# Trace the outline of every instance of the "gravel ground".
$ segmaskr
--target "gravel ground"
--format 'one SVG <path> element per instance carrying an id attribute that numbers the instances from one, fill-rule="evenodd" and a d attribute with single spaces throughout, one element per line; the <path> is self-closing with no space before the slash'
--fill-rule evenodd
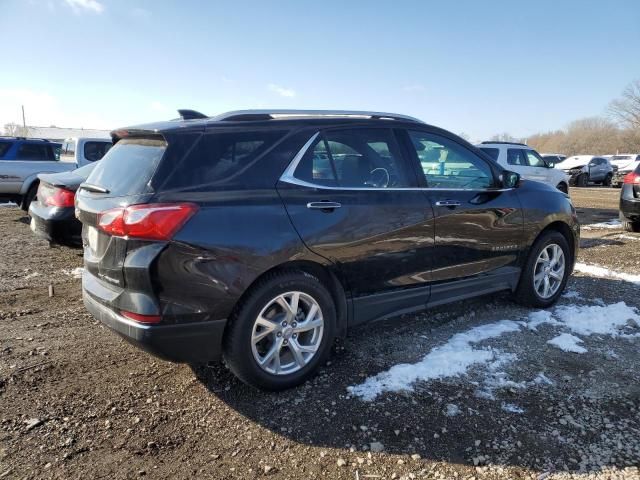
<path id="1" fill-rule="evenodd" d="M 24 215 L 16 208 L 0 208 L 0 333 L 0 478 L 278 478 L 384 479 L 443 478 L 640 478 L 640 337 L 640 325 L 631 323 L 613 333 L 583 334 L 577 339 L 585 353 L 566 352 L 547 342 L 568 329 L 556 322 L 532 326 L 530 312 L 512 303 L 504 293 L 354 330 L 315 379 L 299 388 L 278 394 L 258 392 L 238 382 L 223 366 L 199 369 L 162 362 L 132 347 L 98 324 L 83 309 L 76 269 L 83 263 L 79 249 L 51 248 L 31 235 Z M 502 320 L 520 321 L 516 331 L 480 342 L 474 348 L 495 353 L 495 361 L 473 364 L 461 374 L 417 382 L 405 391 L 384 393 L 366 402 L 347 389 L 400 363 L 416 363 L 435 348 L 451 343 L 452 336 Z M 575 273 L 566 294 L 550 313 L 559 320 L 564 310 L 583 308 L 578 316 L 601 310 L 604 319 L 618 301 L 640 309 L 639 283 Z M 640 274 L 640 235 L 609 227 L 584 230 L 579 261 L 630 274 Z M 571 191 L 583 225 L 617 219 L 618 189 L 588 188 Z"/>

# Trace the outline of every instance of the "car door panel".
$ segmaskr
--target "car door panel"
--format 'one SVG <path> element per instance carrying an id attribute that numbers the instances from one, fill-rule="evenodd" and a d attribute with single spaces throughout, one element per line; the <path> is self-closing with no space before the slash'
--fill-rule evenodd
<path id="1" fill-rule="evenodd" d="M 409 131 L 407 142 L 414 147 L 416 165 L 426 184 L 425 195 L 433 206 L 435 219 L 435 238 L 432 274 L 432 301 L 438 301 L 433 295 L 438 291 L 437 284 L 457 281 L 461 279 L 485 276 L 511 275 L 518 272 L 520 256 L 524 247 L 523 214 L 515 189 L 498 189 L 495 177 L 498 167 L 490 165 L 469 148 L 458 143 L 453 139 L 426 131 Z M 433 174 L 433 170 L 427 169 L 423 160 L 432 156 L 433 151 L 440 151 L 439 158 L 444 167 L 444 175 Z"/>

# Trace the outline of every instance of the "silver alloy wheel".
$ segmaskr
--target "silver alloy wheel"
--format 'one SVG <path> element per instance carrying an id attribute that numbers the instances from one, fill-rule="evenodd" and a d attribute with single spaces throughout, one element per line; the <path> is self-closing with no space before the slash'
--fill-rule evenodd
<path id="1" fill-rule="evenodd" d="M 268 373 L 279 375 L 287 375 L 295 372 L 307 365 L 319 350 L 323 337 L 324 321 L 321 309 L 317 301 L 308 294 L 296 291 L 281 294 L 269 301 L 259 314 L 254 323 L 251 338 L 251 345 L 254 358 L 259 366 Z"/>
<path id="2" fill-rule="evenodd" d="M 556 244 L 549 244 L 540 253 L 536 262 L 533 273 L 534 287 L 537 293 L 541 298 L 546 299 L 552 297 L 559 289 L 564 277 L 565 267 L 565 256 L 561 247 Z"/>

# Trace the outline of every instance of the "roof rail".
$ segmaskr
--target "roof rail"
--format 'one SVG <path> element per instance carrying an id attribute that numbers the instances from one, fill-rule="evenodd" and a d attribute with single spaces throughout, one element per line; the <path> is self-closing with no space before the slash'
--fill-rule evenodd
<path id="1" fill-rule="evenodd" d="M 410 116 L 398 114 L 381 112 L 361 111 L 333 110 L 239 110 L 222 113 L 210 119 L 217 121 L 256 121 L 283 118 L 310 117 L 354 118 L 387 119 L 424 123 L 420 120 Z"/>
<path id="2" fill-rule="evenodd" d="M 484 141 L 480 143 L 483 144 L 500 144 L 513 145 L 528 146 L 527 144 L 519 142 L 499 141 Z"/>
<path id="3" fill-rule="evenodd" d="M 204 119 L 208 118 L 207 116 L 197 111 L 189 109 L 178 109 L 178 112 L 180 116 L 180 119 L 185 120 L 200 119 Z"/>

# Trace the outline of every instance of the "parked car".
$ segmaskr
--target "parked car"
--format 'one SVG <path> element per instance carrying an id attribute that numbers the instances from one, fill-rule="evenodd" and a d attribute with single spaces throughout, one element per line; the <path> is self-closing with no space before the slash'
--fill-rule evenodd
<path id="1" fill-rule="evenodd" d="M 82 283 L 84 304 L 97 319 L 131 342 L 156 355 L 172 361 L 198 363 L 224 359 L 232 371 L 245 382 L 261 388 L 277 390 L 300 384 L 327 360 L 334 339 L 356 325 L 503 290 L 510 291 L 519 302 L 541 309 L 552 305 L 562 293 L 575 261 L 579 238 L 578 218 L 568 196 L 541 182 L 524 182 L 460 137 L 410 117 L 386 113 L 331 111 L 247 111 L 228 112 L 212 119 L 193 111 L 179 120 L 116 130 L 114 145 L 76 192 L 76 213 L 83 224 L 84 268 Z"/>
<path id="2" fill-rule="evenodd" d="M 112 145 L 112 140 L 107 138 L 72 137 L 65 140 L 62 145 L 61 152 L 61 160 L 75 163 L 77 167 L 81 167 L 90 163 L 100 160 Z"/>
<path id="3" fill-rule="evenodd" d="M 567 158 L 567 156 L 562 154 L 552 153 L 542 153 L 541 155 L 545 162 L 551 166 L 561 162 Z"/>
<path id="4" fill-rule="evenodd" d="M 81 232 L 82 226 L 80 222 L 75 216 L 75 193 L 80 185 L 85 180 L 98 163 L 94 162 L 69 172 L 63 172 L 55 174 L 38 174 L 39 184 L 36 198 L 30 203 L 29 214 L 31 218 L 30 227 L 35 234 L 53 244 L 75 246 L 81 244 Z"/>
<path id="5" fill-rule="evenodd" d="M 636 162 L 634 170 L 625 175 L 621 191 L 620 202 L 620 217 L 624 230 L 631 232 L 640 232 L 640 162 Z"/>
<path id="6" fill-rule="evenodd" d="M 14 137 L 0 137 L 0 201 L 13 201 L 26 211 L 30 203 L 36 195 L 37 187 L 37 173 L 48 172 L 52 173 L 74 169 L 74 165 L 59 161 L 60 150 L 61 144 L 41 139 Z"/>
<path id="7" fill-rule="evenodd" d="M 486 141 L 476 146 L 487 154 L 505 168 L 520 174 L 522 178 L 529 180 L 533 180 L 542 182 L 554 187 L 565 193 L 568 193 L 568 181 L 566 175 L 560 171 L 553 169 L 553 165 L 544 159 L 532 148 L 522 143 L 506 142 L 498 142 Z"/>
<path id="8" fill-rule="evenodd" d="M 612 181 L 612 186 L 619 188 L 622 186 L 624 178 L 627 174 L 635 170 L 638 165 L 640 165 L 640 154 L 620 154 L 612 156 L 610 162 L 617 170 L 614 171 Z"/>
<path id="9" fill-rule="evenodd" d="M 555 165 L 555 168 L 564 171 L 569 177 L 569 184 L 581 187 L 586 187 L 589 182 L 599 183 L 605 186 L 610 186 L 613 178 L 614 168 L 608 159 L 601 156 L 585 155 L 577 155 L 566 158 L 564 161 Z"/>

